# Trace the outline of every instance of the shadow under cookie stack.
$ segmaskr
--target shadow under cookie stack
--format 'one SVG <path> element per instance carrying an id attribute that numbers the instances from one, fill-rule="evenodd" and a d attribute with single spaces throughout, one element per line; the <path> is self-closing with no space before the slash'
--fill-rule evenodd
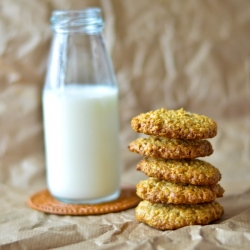
<path id="1" fill-rule="evenodd" d="M 206 161 L 197 158 L 211 155 L 213 152 L 212 144 L 207 139 L 216 136 L 217 132 L 217 124 L 211 119 L 205 116 L 188 112 L 182 109 L 174 110 L 159 109 L 138 115 L 132 119 L 131 126 L 135 131 L 150 136 L 143 138 L 138 138 L 129 144 L 128 149 L 145 157 L 138 164 L 136 169 L 146 174 L 149 178 L 138 183 L 136 187 L 136 193 L 142 200 L 136 208 L 136 216 L 138 220 L 159 230 L 175 229 L 190 225 L 205 225 L 220 218 L 224 212 L 223 208 L 215 199 L 223 196 L 224 190 L 218 183 L 221 178 L 221 174 L 219 170 Z"/>

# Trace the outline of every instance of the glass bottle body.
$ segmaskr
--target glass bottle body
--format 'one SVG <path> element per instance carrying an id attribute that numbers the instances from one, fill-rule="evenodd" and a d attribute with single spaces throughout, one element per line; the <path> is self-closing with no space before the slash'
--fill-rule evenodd
<path id="1" fill-rule="evenodd" d="M 98 203 L 115 199 L 119 196 L 120 184 L 119 133 L 118 90 L 109 56 L 106 51 L 101 32 L 100 21 L 98 28 L 92 21 L 90 30 L 88 21 L 84 15 L 84 25 L 79 18 L 79 11 L 76 18 L 74 13 L 73 23 L 70 27 L 73 31 L 63 27 L 62 32 L 55 31 L 51 49 L 46 81 L 43 93 L 43 104 L 46 168 L 48 189 L 55 198 L 68 203 Z M 68 22 L 73 22 L 71 17 Z"/>

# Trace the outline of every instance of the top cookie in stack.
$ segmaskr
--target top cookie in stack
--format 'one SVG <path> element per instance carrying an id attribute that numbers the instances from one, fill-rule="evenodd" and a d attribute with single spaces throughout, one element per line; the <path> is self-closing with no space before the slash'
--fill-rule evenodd
<path id="1" fill-rule="evenodd" d="M 142 133 L 149 135 L 164 136 L 164 137 L 184 139 L 202 139 L 211 138 L 217 135 L 217 124 L 211 119 L 205 116 L 192 113 L 186 111 L 182 108 L 178 110 L 168 110 L 163 108 L 158 110 L 140 114 L 132 119 L 131 124 L 132 128 L 137 132 Z"/>
<path id="2" fill-rule="evenodd" d="M 195 158 L 209 156 L 214 152 L 211 143 L 205 139 L 214 137 L 217 133 L 217 124 L 211 119 L 205 116 L 188 112 L 182 109 L 176 110 L 159 109 L 138 115 L 132 119 L 131 126 L 136 132 L 150 135 L 146 138 L 139 138 L 130 143 L 128 147 L 130 151 L 147 157 L 139 162 L 136 169 L 144 172 L 150 179 L 144 180 L 137 184 L 137 193 L 143 200 L 136 209 L 136 215 L 137 219 L 149 225 L 162 230 L 169 229 L 174 229 L 188 225 L 203 225 L 219 218 L 223 213 L 223 208 L 214 200 L 219 197 L 223 197 L 224 189 L 217 183 L 221 178 L 221 174 L 218 169 L 206 162 Z"/>

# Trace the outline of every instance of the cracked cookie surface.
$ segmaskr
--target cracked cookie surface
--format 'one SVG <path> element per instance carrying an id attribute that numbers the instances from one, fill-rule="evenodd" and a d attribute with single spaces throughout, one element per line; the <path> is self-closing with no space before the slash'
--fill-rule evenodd
<path id="1" fill-rule="evenodd" d="M 222 216 L 224 212 L 223 207 L 219 203 L 215 201 L 210 203 L 199 204 L 185 205 L 163 204 L 154 204 L 147 201 L 141 201 L 136 208 L 136 217 L 139 221 L 157 229 L 162 230 L 175 229 L 191 225 L 206 225 L 213 221 L 218 219 Z"/>
<path id="2" fill-rule="evenodd" d="M 171 138 L 188 139 L 203 139 L 215 137 L 217 133 L 217 126 L 216 122 L 206 116 L 188 112 L 183 109 L 175 110 L 168 110 L 163 108 L 156 110 L 141 114 L 137 116 L 132 119 L 131 124 L 132 128 L 137 132 L 142 133 L 149 135 L 162 136 Z"/>
<path id="3" fill-rule="evenodd" d="M 136 187 L 136 193 L 139 197 L 152 203 L 161 203 L 184 204 L 196 204 L 214 201 L 217 198 L 223 196 L 224 190 L 219 184 L 212 185 L 198 186 L 189 184 L 175 183 L 170 182 L 150 177 L 147 180 L 143 180 L 138 183 Z"/>
<path id="4" fill-rule="evenodd" d="M 137 170 L 138 170 L 144 173 L 148 176 L 157 178 L 157 179 L 169 181 L 177 183 L 179 182 L 187 184 L 200 185 L 212 185 L 217 183 L 221 178 L 221 174 L 218 169 L 213 166 L 209 163 L 205 161 L 197 159 L 168 160 L 160 158 L 153 158 L 147 157 L 140 161 L 137 165 Z"/>
<path id="5" fill-rule="evenodd" d="M 189 159 L 193 158 L 209 156 L 213 153 L 213 149 L 211 143 L 206 140 L 189 140 L 161 137 L 150 136 L 146 138 L 138 138 L 129 144 L 128 149 L 133 152 L 140 154 L 144 156 L 159 158 L 172 159 Z"/>

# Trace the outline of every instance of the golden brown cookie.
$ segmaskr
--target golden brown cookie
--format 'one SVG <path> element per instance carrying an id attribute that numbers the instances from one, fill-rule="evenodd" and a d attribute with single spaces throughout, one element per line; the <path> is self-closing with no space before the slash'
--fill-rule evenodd
<path id="1" fill-rule="evenodd" d="M 217 133 L 217 124 L 211 119 L 206 116 L 188 112 L 182 109 L 176 110 L 168 110 L 163 108 L 157 110 L 148 112 L 140 114 L 132 119 L 131 124 L 132 128 L 137 132 L 146 134 L 150 135 L 161 136 L 172 138 L 187 139 L 203 139 L 210 138 L 214 137 Z"/>
<path id="2" fill-rule="evenodd" d="M 184 204 L 196 204 L 214 201 L 217 197 L 222 197 L 224 192 L 223 188 L 218 184 L 212 185 L 198 186 L 189 184 L 177 183 L 170 182 L 153 178 L 148 178 L 150 179 L 140 181 L 137 185 L 136 193 L 139 197 L 152 203 L 161 203 Z"/>
<path id="3" fill-rule="evenodd" d="M 157 229 L 162 230 L 175 229 L 191 225 L 206 225 L 213 221 L 218 219 L 222 216 L 224 211 L 222 206 L 216 201 L 210 203 L 187 205 L 161 204 L 153 204 L 147 201 L 141 201 L 136 208 L 136 216 L 139 221 Z"/>
<path id="4" fill-rule="evenodd" d="M 213 149 L 211 143 L 206 140 L 190 140 L 178 139 L 162 137 L 149 136 L 148 138 L 138 138 L 129 144 L 128 149 L 133 152 L 146 156 L 158 158 L 173 159 L 186 159 L 202 157 L 211 155 L 213 153 Z"/>
<path id="5" fill-rule="evenodd" d="M 199 185 L 212 185 L 217 183 L 221 178 L 221 174 L 218 169 L 213 166 L 209 163 L 198 159 L 167 160 L 160 158 L 151 158 L 147 157 L 138 163 L 137 170 L 141 171 L 150 177 L 154 177 L 159 179 L 173 182 L 177 183 L 179 182 L 188 184 Z"/>

